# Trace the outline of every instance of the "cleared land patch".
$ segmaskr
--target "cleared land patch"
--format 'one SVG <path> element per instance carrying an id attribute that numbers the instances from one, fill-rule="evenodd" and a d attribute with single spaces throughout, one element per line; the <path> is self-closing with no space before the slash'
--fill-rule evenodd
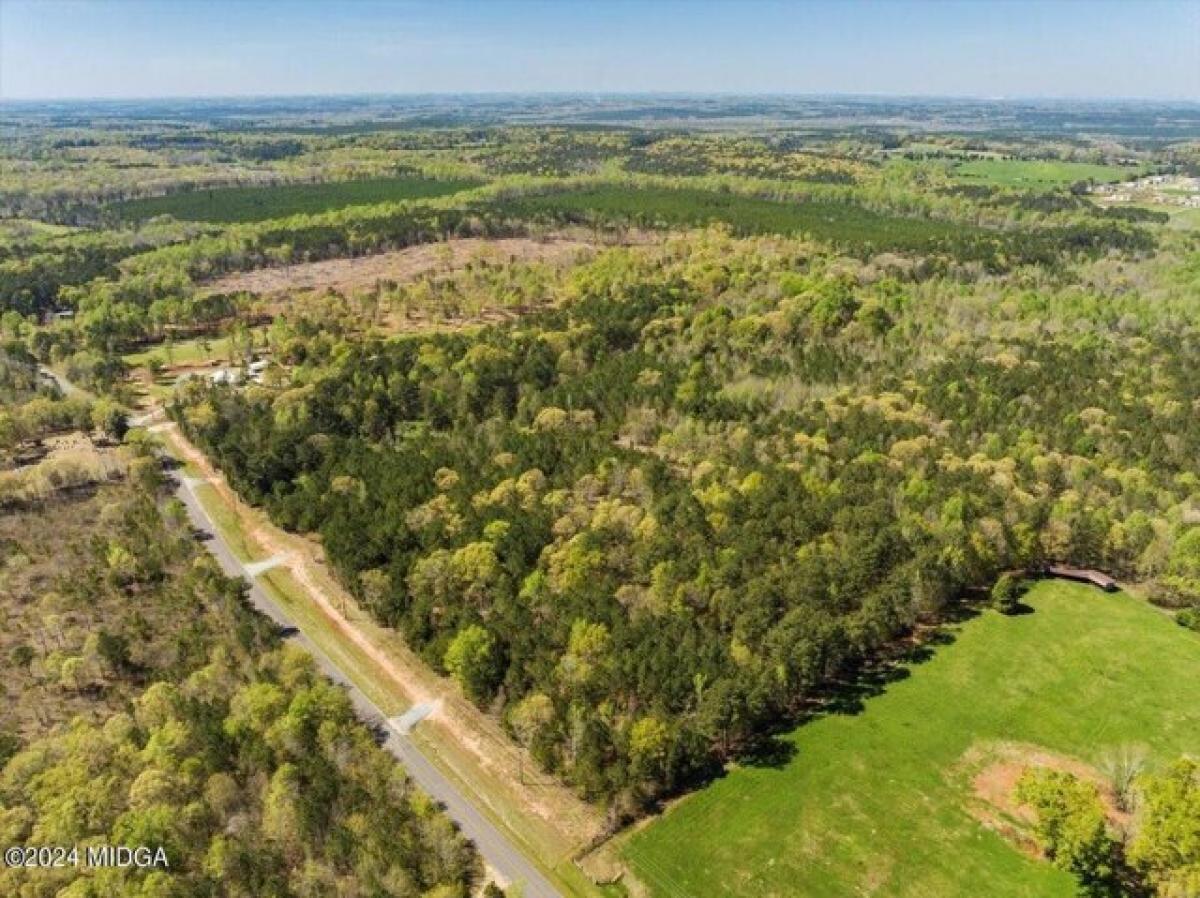
<path id="1" fill-rule="evenodd" d="M 954 166 L 951 171 L 956 178 L 976 183 L 1006 187 L 1053 187 L 1089 180 L 1103 183 L 1116 182 L 1141 173 L 1141 167 L 1049 160 L 987 159 L 969 161 Z"/>
<path id="2" fill-rule="evenodd" d="M 1049 752 L 1032 745 L 1008 742 L 978 744 L 969 750 L 955 776 L 964 773 L 970 777 L 974 799 L 967 803 L 971 812 L 985 827 L 1001 834 L 1021 850 L 1034 857 L 1040 857 L 1042 853 L 1033 832 L 1037 817 L 1033 808 L 1020 802 L 1016 795 L 1023 775 L 1032 770 L 1052 770 L 1067 773 L 1095 786 L 1110 824 L 1114 830 L 1123 830 L 1131 824 L 1132 814 L 1122 808 L 1112 781 L 1101 770 L 1070 757 Z"/>
<path id="3" fill-rule="evenodd" d="M 427 274 L 453 270 L 474 261 L 504 262 L 519 261 L 566 262 L 593 248 L 595 244 L 569 237 L 541 239 L 519 237 L 498 239 L 465 238 L 408 247 L 400 250 L 355 258 L 335 259 L 241 272 L 225 276 L 207 283 L 207 290 L 224 293 L 247 292 L 264 295 L 293 291 L 330 289 L 344 293 L 371 288 L 381 281 L 406 282 Z"/>
<path id="4" fill-rule="evenodd" d="M 124 220 L 140 220 L 161 215 L 171 215 L 178 219 L 227 223 L 259 221 L 299 214 L 314 214 L 345 207 L 444 196 L 477 186 L 475 182 L 464 180 L 443 180 L 406 177 L 398 177 L 306 184 L 291 184 L 272 186 L 204 189 L 127 201 L 114 205 L 117 212 Z"/>
<path id="5" fill-rule="evenodd" d="M 213 335 L 185 339 L 178 342 L 165 342 L 143 347 L 122 356 L 123 361 L 134 371 L 131 382 L 141 408 L 150 409 L 157 403 L 165 403 L 172 394 L 180 377 L 189 374 L 207 375 L 224 365 L 237 369 L 245 358 L 245 348 L 238 346 L 229 336 Z M 258 355 L 267 347 L 267 332 L 265 328 L 249 328 L 249 336 L 254 342 L 253 354 Z M 157 374 L 150 367 L 153 359 L 163 366 Z"/>
<path id="6" fill-rule="evenodd" d="M 1151 766 L 1200 747 L 1200 640 L 1148 606 L 1122 593 L 1107 594 L 1076 584 L 1045 581 L 1025 596 L 1033 614 L 1007 618 L 990 611 L 957 627 L 954 643 L 937 648 L 932 658 L 866 701 L 858 713 L 829 713 L 781 737 L 777 761 L 738 767 L 713 785 L 678 802 L 659 819 L 627 835 L 621 849 L 637 877 L 655 897 L 719 896 L 955 898 L 1001 894 L 1007 898 L 1069 898 L 1077 893 L 1072 877 L 1021 851 L 1008 836 L 978 820 L 975 773 L 962 762 L 979 743 L 1011 741 L 1034 747 L 1038 752 L 1099 768 L 1113 751 L 1131 743 L 1145 744 Z"/>
<path id="7" fill-rule="evenodd" d="M 205 366 L 219 360 L 229 359 L 231 351 L 230 342 L 227 336 L 193 337 L 174 343 L 161 343 L 122 355 L 125 363 L 134 368 L 144 366 L 153 358 L 159 359 L 169 368 L 176 367 L 180 368 Z"/>

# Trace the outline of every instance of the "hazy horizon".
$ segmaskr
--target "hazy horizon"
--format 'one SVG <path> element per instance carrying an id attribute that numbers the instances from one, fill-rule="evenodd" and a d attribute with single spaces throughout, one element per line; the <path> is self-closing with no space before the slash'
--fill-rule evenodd
<path id="1" fill-rule="evenodd" d="M 992 100 L 1107 100 L 1200 101 L 1200 1 L 1184 0 L 1050 2 L 1046 0 L 858 0 L 854 2 L 774 2 L 770 0 L 583 4 L 514 0 L 432 3 L 416 0 L 331 5 L 295 0 L 272 2 L 104 2 L 0 0 L 0 99 L 11 101 L 238 99 L 293 97 L 476 95 L 903 97 Z"/>
<path id="2" fill-rule="evenodd" d="M 1163 105 L 1200 105 L 1200 98 L 1139 96 L 1035 95 L 1007 95 L 866 92 L 700 91 L 641 90 L 637 91 L 527 90 L 430 91 L 358 91 L 354 92 L 231 94 L 159 94 L 108 96 L 54 96 L 0 97 L 0 104 L 23 104 L 88 103 L 105 104 L 203 101 L 207 102 L 222 101 L 238 102 L 335 99 L 478 98 L 498 99 L 509 97 L 546 98 L 637 99 L 665 98 L 688 99 L 716 99 L 879 100 L 926 100 L 1005 103 L 1081 103 L 1118 104 L 1132 102 L 1146 102 Z"/>

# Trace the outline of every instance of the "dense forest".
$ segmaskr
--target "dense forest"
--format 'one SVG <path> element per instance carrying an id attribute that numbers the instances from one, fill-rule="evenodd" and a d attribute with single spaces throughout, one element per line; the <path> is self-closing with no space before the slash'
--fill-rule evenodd
<path id="1" fill-rule="evenodd" d="M 247 606 L 242 583 L 226 578 L 197 544 L 179 506 L 157 501 L 162 478 L 156 458 L 133 450 L 122 465 L 128 476 L 22 503 L 0 515 L 0 581 L 3 585 L 4 708 L 0 711 L 0 836 L 7 845 L 142 845 L 165 849 L 165 863 L 148 868 L 25 868 L 9 863 L 0 872 L 0 891 L 12 896 L 93 895 L 195 896 L 202 895 L 288 896 L 345 894 L 465 896 L 480 872 L 474 853 L 427 798 L 416 791 L 355 715 L 345 694 L 318 675 L 309 656 L 280 642 L 274 627 Z"/>
<path id="2" fill-rule="evenodd" d="M 278 392 L 189 386 L 175 408 L 178 419 L 243 492 L 290 529 L 319 532 L 342 577 L 373 610 L 482 705 L 500 707 L 514 735 L 587 794 L 630 807 L 701 776 L 917 624 L 941 618 L 971 589 L 986 590 L 1001 572 L 1062 560 L 1153 580 L 1159 599 L 1182 606 L 1200 599 L 1200 560 L 1192 533 L 1200 436 L 1191 415 L 1200 369 L 1191 267 L 1179 269 L 1177 288 L 1151 296 L 1066 289 L 1050 304 L 1037 292 L 1006 281 L 968 292 L 951 279 L 906 277 L 785 238 L 740 239 L 714 230 L 653 249 L 613 250 L 563 276 L 558 309 L 470 335 L 431 335 L 341 347 L 331 363 L 298 368 L 291 387 Z M 1077 328 L 1082 315 L 1114 325 Z"/>

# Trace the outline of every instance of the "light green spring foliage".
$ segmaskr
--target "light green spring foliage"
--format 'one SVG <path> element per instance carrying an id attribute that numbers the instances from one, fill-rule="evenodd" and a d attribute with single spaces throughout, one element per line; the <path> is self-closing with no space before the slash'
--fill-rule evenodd
<path id="1" fill-rule="evenodd" d="M 1026 771 L 1019 782 L 1016 791 L 1017 800 L 1032 807 L 1036 815 L 1035 833 L 1042 848 L 1055 865 L 1076 875 L 1087 886 L 1108 882 L 1114 874 L 1114 854 L 1117 843 L 1111 834 L 1097 787 L 1067 772 L 1037 768 Z"/>
<path id="2" fill-rule="evenodd" d="M 1183 898 L 1200 893 L 1200 762 L 1193 758 L 1182 758 L 1161 771 L 1144 775 L 1137 783 L 1139 802 L 1135 834 L 1128 844 L 1127 856 L 1130 863 L 1141 872 L 1160 898 Z"/>
<path id="3" fill-rule="evenodd" d="M 534 693 L 548 698 L 553 719 L 525 736 L 540 763 L 590 794 L 630 806 L 742 751 L 765 728 L 917 622 L 937 619 L 966 591 L 991 588 L 1001 573 L 1062 558 L 1150 581 L 1156 597 L 1176 589 L 1164 576 L 1174 547 L 1189 531 L 1198 432 L 1186 411 L 1199 385 L 1193 274 L 1177 259 L 1088 264 L 1062 278 L 1100 285 L 1121 267 L 1121 284 L 1086 289 L 1037 283 L 1030 272 L 978 283 L 920 272 L 909 260 L 882 256 L 864 262 L 792 237 L 739 238 L 717 228 L 674 236 L 662 246 L 611 249 L 549 278 L 549 300 L 539 312 L 479 331 L 406 335 L 389 341 L 326 334 L 299 320 L 289 335 L 290 382 L 277 389 L 226 391 L 195 384 L 182 391 L 178 413 L 193 439 L 221 460 L 237 488 L 287 527 L 320 533 L 332 561 L 382 622 L 399 630 L 431 664 L 450 670 L 481 705 L 502 697 L 508 712 Z M 632 726 L 647 715 L 670 723 L 662 766 L 632 763 Z"/>
<path id="4" fill-rule="evenodd" d="M 494 180 L 454 196 L 320 210 L 342 187 L 234 192 L 276 217 L 226 226 L 158 225 L 155 232 L 30 237 L 0 265 L 0 295 L 24 313 L 71 305 L 76 320 L 29 334 L 26 321 L 4 324 L 36 352 L 102 389 L 121 388 L 119 353 L 191 328 L 245 328 L 255 306 L 247 297 L 208 295 L 205 279 L 258 266 L 361 255 L 454 236 L 507 236 L 564 228 L 617 238 L 632 230 L 716 225 L 651 248 L 608 251 L 575 270 L 474 274 L 307 303 L 270 330 L 280 368 L 262 390 L 186 389 L 177 416 L 244 494 L 289 528 L 320 532 L 333 565 L 375 612 L 481 704 L 504 698 L 503 718 L 543 765 L 621 817 L 713 770 L 918 624 L 942 618 L 963 591 L 990 587 L 1001 571 L 1063 557 L 1152 581 L 1155 596 L 1187 604 L 1198 597 L 1189 554 L 1195 493 L 1199 254 L 1190 236 L 1160 234 L 1161 213 L 1103 209 L 1070 192 L 962 191 L 943 166 L 874 166 L 873 150 L 853 140 L 814 155 L 752 139 L 508 128 L 469 142 L 435 131 L 332 138 L 211 135 L 215 149 L 199 163 L 155 152 L 141 171 L 111 165 L 137 149 L 73 147 L 92 164 L 56 198 L 41 163 L 0 171 L 13 205 L 66 220 L 96 220 L 96 201 L 239 179 L 248 159 L 269 179 L 376 177 L 400 165 L 429 176 Z M 478 310 L 490 293 L 538 315 L 476 332 L 374 343 L 353 318 Z M 258 782 L 268 839 L 298 851 L 305 768 L 288 755 Z M 274 685 L 244 697 L 231 726 L 248 739 L 285 701 Z M 799 877 L 782 851 L 754 874 L 772 884 Z M 137 573 L 115 552 L 104 581 L 121 588 Z M 298 193 L 317 196 L 311 215 L 279 217 Z M 55 163 L 60 151 L 33 138 L 30 155 Z M 68 686 L 87 672 L 65 662 L 55 673 Z M 988 882 L 1044 884 L 1027 870 Z M 880 868 L 879 881 L 932 884 Z M 178 208 L 206 200 L 195 193 L 158 204 Z M 863 800 L 899 797 L 873 782 Z M 156 795 L 162 782 L 150 775 L 136 793 Z M 747 849 L 723 866 L 739 878 Z M 951 876 L 929 857 L 921 869 Z"/>
<path id="5" fill-rule="evenodd" d="M 125 844 L 164 847 L 171 866 L 154 878 L 154 895 L 189 896 L 217 887 L 228 895 L 305 895 L 321 885 L 350 877 L 376 894 L 409 898 L 439 883 L 455 885 L 445 895 L 461 896 L 474 872 L 473 854 L 428 802 L 416 795 L 397 765 L 379 749 L 354 713 L 344 692 L 321 678 L 297 649 L 283 649 L 263 657 L 251 679 L 223 652 L 181 684 L 156 683 L 135 704 L 132 715 L 118 714 L 97 725 L 78 721 L 61 732 L 37 740 L 10 759 L 0 776 L 0 836 L 6 844 Z M 151 885 L 152 876 L 136 871 L 58 869 L 33 871 L 0 870 L 0 888 L 6 894 L 49 895 L 70 885 L 80 895 L 135 894 Z"/>
<path id="6" fill-rule="evenodd" d="M 416 789 L 355 714 L 347 694 L 317 673 L 311 658 L 296 647 L 280 647 L 274 628 L 247 605 L 241 582 L 227 579 L 194 540 L 178 506 L 160 511 L 150 491 L 162 483 L 159 468 L 148 455 L 132 462 L 129 483 L 102 486 L 95 497 L 75 492 L 43 504 L 26 501 L 0 531 L 0 603 L 13 630 L 3 633 L 8 694 L 20 699 L 0 713 L 0 840 L 6 845 L 138 845 L 165 849 L 169 867 L 150 870 L 75 867 L 0 870 L 0 894 L 25 898 L 127 896 L 182 898 L 216 893 L 243 898 L 360 894 L 413 898 L 428 894 L 464 898 L 479 873 L 477 856 L 438 809 Z M 59 591 L 37 594 L 55 582 Z M 99 528 L 105 539 L 88 539 Z"/>
<path id="7" fill-rule="evenodd" d="M 495 641 L 489 632 L 479 625 L 472 624 L 460 631 L 448 645 L 444 658 L 444 666 L 460 685 L 467 695 L 477 701 L 482 701 L 488 697 L 494 685 L 498 669 Z"/>

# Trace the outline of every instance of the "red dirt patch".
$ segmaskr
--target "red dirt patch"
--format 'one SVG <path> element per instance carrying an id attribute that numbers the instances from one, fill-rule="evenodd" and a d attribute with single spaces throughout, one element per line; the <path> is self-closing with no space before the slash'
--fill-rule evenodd
<path id="1" fill-rule="evenodd" d="M 1080 760 L 1048 751 L 1037 746 L 1023 743 L 1000 742 L 971 747 L 954 770 L 968 776 L 972 794 L 967 803 L 968 812 L 987 827 L 999 833 L 1028 855 L 1040 857 L 1041 852 L 1030 831 L 1036 819 L 1034 810 L 1028 805 L 1020 803 L 1016 797 L 1017 786 L 1023 775 L 1030 769 L 1046 769 L 1069 773 L 1084 781 L 1095 785 L 1110 824 L 1116 831 L 1123 831 L 1130 825 L 1131 815 L 1121 810 L 1111 783 L 1101 772 Z"/>

